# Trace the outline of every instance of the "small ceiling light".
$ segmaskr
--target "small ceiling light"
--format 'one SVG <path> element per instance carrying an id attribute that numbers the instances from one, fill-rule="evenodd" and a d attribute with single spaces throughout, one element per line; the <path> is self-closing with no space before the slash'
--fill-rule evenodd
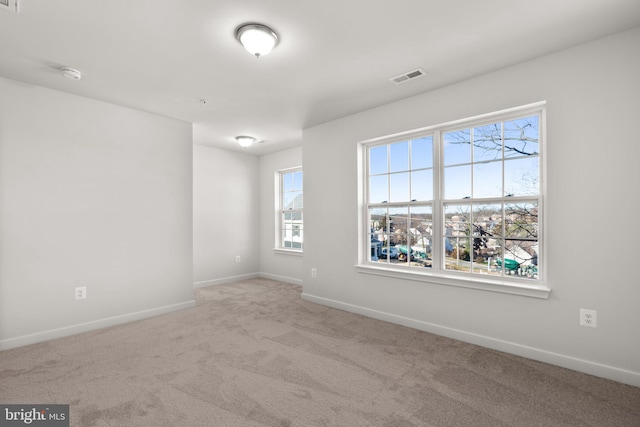
<path id="1" fill-rule="evenodd" d="M 247 51 L 258 58 L 261 56 L 267 55 L 279 42 L 279 36 L 274 30 L 264 25 L 256 23 L 248 23 L 240 26 L 236 29 L 235 34 L 236 39 L 242 44 Z"/>
<path id="2" fill-rule="evenodd" d="M 82 73 L 78 70 L 73 68 L 67 67 L 66 67 L 61 68 L 61 69 L 63 76 L 69 79 L 74 80 L 80 80 L 82 77 Z"/>
<path id="3" fill-rule="evenodd" d="M 248 136 L 237 136 L 236 139 L 239 145 L 244 148 L 248 148 L 250 146 L 255 142 L 255 138 Z"/>

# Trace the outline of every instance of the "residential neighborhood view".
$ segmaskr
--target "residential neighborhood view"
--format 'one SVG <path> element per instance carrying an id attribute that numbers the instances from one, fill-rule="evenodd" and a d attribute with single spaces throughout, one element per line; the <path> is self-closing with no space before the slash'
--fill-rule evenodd
<path id="1" fill-rule="evenodd" d="M 535 280 L 540 277 L 538 258 L 539 251 L 540 139 L 540 116 L 536 114 L 451 130 L 437 131 L 408 140 L 372 145 L 368 150 L 368 193 L 369 233 L 371 248 L 370 261 L 390 265 L 464 272 L 494 276 L 512 276 Z M 437 219 L 440 229 L 434 229 L 434 205 L 443 210 Z"/>

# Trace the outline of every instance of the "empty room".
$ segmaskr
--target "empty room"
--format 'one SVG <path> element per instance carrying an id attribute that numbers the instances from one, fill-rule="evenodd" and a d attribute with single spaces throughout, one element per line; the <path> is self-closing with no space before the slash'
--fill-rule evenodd
<path id="1" fill-rule="evenodd" d="M 640 235 L 637 218 L 640 147 L 633 126 L 640 114 L 640 4 L 637 0 L 339 1 L 261 0 L 105 1 L 91 0 L 0 0 L 0 426 L 640 426 L 640 282 L 635 266 Z"/>

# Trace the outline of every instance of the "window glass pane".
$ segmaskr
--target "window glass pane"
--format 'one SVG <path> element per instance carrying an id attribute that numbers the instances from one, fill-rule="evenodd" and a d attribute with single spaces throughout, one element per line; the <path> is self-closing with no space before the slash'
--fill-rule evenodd
<path id="1" fill-rule="evenodd" d="M 407 236 L 408 222 L 408 207 L 396 207 L 392 208 L 389 208 L 390 234 L 390 246 L 406 245 L 407 241 L 406 234 Z"/>
<path id="2" fill-rule="evenodd" d="M 432 253 L 433 221 L 432 206 L 410 207 L 410 221 L 409 228 L 413 241 L 412 247 L 414 251 L 417 262 L 425 267 L 431 267 Z"/>
<path id="3" fill-rule="evenodd" d="M 505 136 L 505 157 L 539 154 L 539 116 L 535 116 L 504 122 Z"/>
<path id="4" fill-rule="evenodd" d="M 416 206 L 410 208 L 410 220 L 409 225 L 411 232 L 415 235 L 424 237 L 428 240 L 423 243 L 426 244 L 430 244 L 429 240 L 433 234 L 433 215 L 431 206 Z"/>
<path id="5" fill-rule="evenodd" d="M 444 199 L 462 199 L 471 197 L 471 165 L 464 165 L 466 166 L 446 167 L 444 170 Z"/>
<path id="6" fill-rule="evenodd" d="M 370 232 L 374 234 L 379 234 L 381 235 L 388 231 L 387 210 L 384 208 L 373 208 L 369 210 L 370 226 Z"/>
<path id="7" fill-rule="evenodd" d="M 286 173 L 282 175 L 283 190 L 285 192 L 293 191 L 293 174 L 289 173 Z"/>
<path id="8" fill-rule="evenodd" d="M 415 170 L 416 169 L 429 168 L 433 167 L 433 136 L 416 139 L 411 141 L 411 169 Z"/>
<path id="9" fill-rule="evenodd" d="M 478 162 L 494 160 L 498 160 L 502 158 L 502 134 L 501 123 L 497 123 L 474 128 L 473 153 L 473 158 L 474 162 Z"/>
<path id="10" fill-rule="evenodd" d="M 296 195 L 295 196 L 293 200 L 293 209 L 303 209 L 303 196 L 302 192 L 297 192 L 299 193 L 292 193 Z"/>
<path id="11" fill-rule="evenodd" d="M 504 162 L 505 186 L 505 196 L 530 196 L 539 194 L 539 169 L 538 156 L 534 157 L 522 158 L 509 160 Z"/>
<path id="12" fill-rule="evenodd" d="M 444 133 L 444 165 L 450 165 L 468 163 L 471 161 L 471 145 L 470 130 L 468 129 Z"/>
<path id="13" fill-rule="evenodd" d="M 294 209 L 302 207 L 302 192 L 287 192 L 283 194 L 283 210 Z M 296 206 L 297 203 L 300 206 Z"/>
<path id="14" fill-rule="evenodd" d="M 486 257 L 481 255 L 477 255 L 473 252 L 471 255 L 471 265 L 472 267 L 471 272 L 479 274 L 492 274 L 490 261 L 492 261 L 492 257 Z M 495 275 L 495 272 L 492 273 Z"/>
<path id="15" fill-rule="evenodd" d="M 293 190 L 300 191 L 304 190 L 303 189 L 303 176 L 302 171 L 299 171 L 292 174 L 293 176 Z"/>
<path id="16" fill-rule="evenodd" d="M 369 149 L 369 158 L 370 162 L 369 167 L 369 174 L 372 175 L 384 173 L 388 173 L 387 145 L 383 145 L 381 146 L 373 147 Z"/>
<path id="17" fill-rule="evenodd" d="M 496 162 L 474 164 L 473 169 L 473 198 L 492 197 L 502 197 L 502 164 L 501 160 Z"/>
<path id="18" fill-rule="evenodd" d="M 400 202 L 409 201 L 409 173 L 397 173 L 389 175 L 390 185 L 390 191 L 389 202 Z"/>
<path id="19" fill-rule="evenodd" d="M 409 169 L 409 160 L 408 141 L 390 144 L 390 172 L 394 172 L 405 171 Z"/>
<path id="20" fill-rule="evenodd" d="M 452 246 L 452 250 L 445 258 L 445 269 L 450 270 L 469 272 L 471 270 L 470 245 L 470 238 L 454 237 L 449 239 Z"/>
<path id="21" fill-rule="evenodd" d="M 430 169 L 411 172 L 411 200 L 416 201 L 428 201 L 433 200 L 433 170 Z"/>
<path id="22" fill-rule="evenodd" d="M 530 239 L 537 240 L 538 236 L 538 210 L 537 203 L 533 202 L 531 203 L 526 203 L 512 204 L 505 206 L 505 237 L 509 238 Z"/>
<path id="23" fill-rule="evenodd" d="M 470 236 L 470 205 L 445 205 L 444 212 L 444 239 L 443 246 L 445 262 L 445 269 L 465 271 L 469 271 L 471 266 L 470 259 L 470 240 L 468 236 Z"/>
<path id="24" fill-rule="evenodd" d="M 537 279 L 539 274 L 538 269 L 538 242 L 505 239 L 504 256 L 504 274 Z"/>
<path id="25" fill-rule="evenodd" d="M 503 255 L 502 240 L 498 239 L 496 242 L 496 246 L 492 249 L 493 255 L 487 260 L 489 265 L 488 268 L 488 274 L 496 276 L 503 276 L 503 271 L 502 267 L 504 258 L 503 259 Z"/>
<path id="26" fill-rule="evenodd" d="M 501 229 L 502 215 L 502 204 L 479 204 L 472 207 L 472 234 L 473 238 L 472 245 L 472 261 L 475 263 L 473 269 L 483 273 L 489 273 L 490 264 L 490 260 L 495 258 L 496 250 L 499 246 L 501 242 L 499 237 L 500 233 L 496 235 L 496 230 Z"/>
<path id="27" fill-rule="evenodd" d="M 495 239 L 499 239 L 502 235 L 502 204 L 474 204 L 472 212 L 472 229 L 473 235 L 482 237 L 488 248 L 496 245 Z"/>
<path id="28" fill-rule="evenodd" d="M 406 266 L 410 265 L 409 264 L 409 247 L 407 243 L 407 239 L 406 236 L 403 236 L 402 241 L 399 242 L 394 246 L 398 254 L 397 260 L 395 260 L 394 264 L 398 264 Z"/>
<path id="29" fill-rule="evenodd" d="M 394 246 L 389 246 L 389 242 L 390 240 L 388 235 L 384 235 L 381 240 L 382 240 L 382 250 L 380 258 L 382 262 L 387 263 L 397 263 L 398 259 L 398 249 Z"/>
<path id="30" fill-rule="evenodd" d="M 373 208 L 369 210 L 370 227 L 369 228 L 370 232 L 369 236 L 370 246 L 370 250 L 368 256 L 370 261 L 384 261 L 381 257 L 383 248 L 387 243 L 386 233 L 388 228 L 387 209 L 385 208 Z"/>
<path id="31" fill-rule="evenodd" d="M 461 236 L 470 236 L 470 205 L 445 205 L 445 235 L 454 237 Z"/>
<path id="32" fill-rule="evenodd" d="M 388 175 L 381 175 L 379 176 L 371 176 L 369 183 L 369 199 L 370 203 L 380 203 L 389 201 L 388 188 Z"/>

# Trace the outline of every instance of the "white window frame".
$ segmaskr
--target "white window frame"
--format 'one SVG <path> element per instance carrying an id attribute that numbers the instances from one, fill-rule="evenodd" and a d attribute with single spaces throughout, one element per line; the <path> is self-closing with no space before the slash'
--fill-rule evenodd
<path id="1" fill-rule="evenodd" d="M 285 209 L 284 205 L 284 179 L 285 175 L 304 171 L 300 165 L 296 167 L 289 168 L 276 171 L 275 176 L 275 245 L 274 252 L 280 254 L 301 256 L 304 248 L 304 218 L 303 207 L 294 211 L 299 212 L 302 218 L 297 229 L 293 229 L 292 232 L 297 233 L 301 239 L 302 248 L 288 248 L 284 246 L 284 237 L 283 233 L 285 228 L 284 223 L 284 212 L 294 212 L 290 209 Z"/>
<path id="2" fill-rule="evenodd" d="M 358 143 L 359 245 L 357 271 L 361 273 L 432 283 L 547 299 L 550 292 L 547 282 L 544 244 L 545 238 L 545 216 L 544 201 L 546 193 L 546 118 L 545 101 L 524 106 L 445 123 L 365 141 Z M 444 171 L 442 160 L 442 138 L 445 132 L 526 117 L 532 115 L 539 115 L 539 196 L 526 198 L 537 200 L 539 214 L 538 221 L 539 230 L 538 241 L 538 262 L 541 267 L 541 274 L 537 280 L 487 275 L 468 272 L 458 272 L 445 269 L 442 253 L 444 212 L 443 185 L 442 178 Z M 433 264 L 431 268 L 421 268 L 370 261 L 371 243 L 369 209 L 369 158 L 369 148 L 418 138 L 433 135 L 434 200 L 429 202 L 418 202 L 398 203 L 403 206 L 417 206 L 432 205 L 433 219 L 432 251 L 433 255 Z M 380 203 L 371 203 L 373 208 Z M 387 205 L 392 208 L 393 203 Z"/>

